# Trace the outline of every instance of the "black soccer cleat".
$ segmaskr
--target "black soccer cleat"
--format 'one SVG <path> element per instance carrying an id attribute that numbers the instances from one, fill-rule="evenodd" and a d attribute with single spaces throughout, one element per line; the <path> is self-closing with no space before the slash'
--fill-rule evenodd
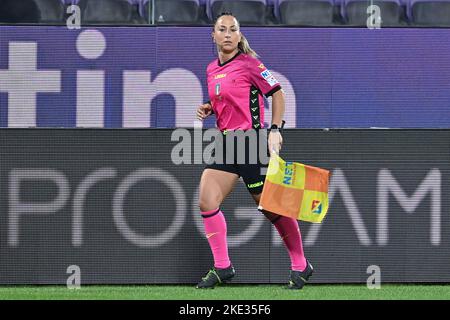
<path id="1" fill-rule="evenodd" d="M 297 271 L 291 270 L 289 283 L 287 287 L 289 289 L 302 289 L 305 284 L 313 273 L 313 267 L 307 259 L 307 265 L 304 271 Z"/>
<path id="2" fill-rule="evenodd" d="M 229 282 L 235 275 L 235 270 L 232 265 L 229 268 L 223 269 L 212 268 L 202 279 L 197 285 L 196 288 L 201 289 L 213 289 L 216 285 Z"/>

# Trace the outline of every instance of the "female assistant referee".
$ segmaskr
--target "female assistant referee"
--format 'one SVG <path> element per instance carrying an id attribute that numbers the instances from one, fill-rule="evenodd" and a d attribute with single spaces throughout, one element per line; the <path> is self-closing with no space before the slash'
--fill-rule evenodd
<path id="1" fill-rule="evenodd" d="M 264 102 L 261 95 L 272 96 L 272 124 L 268 138 L 268 147 L 271 152 L 279 152 L 282 142 L 282 137 L 279 129 L 281 125 L 285 107 L 284 94 L 278 82 L 257 57 L 256 52 L 250 48 L 248 42 L 240 30 L 239 21 L 230 13 L 223 13 L 217 17 L 213 27 L 212 38 L 217 47 L 218 57 L 207 66 L 207 79 L 210 101 L 200 106 L 197 111 L 197 119 L 202 120 L 215 113 L 217 127 L 221 130 L 225 139 L 230 131 L 243 130 L 257 130 L 264 127 Z M 198 284 L 196 288 L 213 288 L 218 284 L 227 282 L 235 276 L 235 271 L 228 254 L 226 219 L 220 208 L 221 204 L 234 187 L 237 180 L 241 176 L 254 200 L 258 206 L 265 178 L 260 169 L 267 165 L 258 160 L 258 164 L 215 163 L 207 165 L 202 173 L 200 185 L 199 204 L 206 234 L 214 259 L 214 266 Z M 291 261 L 290 281 L 287 287 L 291 289 L 301 289 L 312 274 L 313 268 L 304 255 L 300 231 L 297 220 L 267 212 L 263 212 L 278 231 L 288 251 Z M 246 144 L 246 154 L 250 148 Z M 246 162 L 250 158 L 246 155 Z"/>

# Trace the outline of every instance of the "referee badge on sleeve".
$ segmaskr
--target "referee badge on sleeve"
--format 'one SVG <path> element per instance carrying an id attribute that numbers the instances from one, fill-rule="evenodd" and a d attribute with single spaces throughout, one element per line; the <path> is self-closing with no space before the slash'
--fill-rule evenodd
<path id="1" fill-rule="evenodd" d="M 269 85 L 273 87 L 274 85 L 280 83 L 277 80 L 271 73 L 267 68 L 265 71 L 261 72 L 261 76 L 266 80 Z"/>

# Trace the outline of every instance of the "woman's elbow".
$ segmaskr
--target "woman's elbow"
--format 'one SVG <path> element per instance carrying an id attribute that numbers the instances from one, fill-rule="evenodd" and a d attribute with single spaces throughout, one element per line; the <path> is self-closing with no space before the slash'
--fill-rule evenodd
<path id="1" fill-rule="evenodd" d="M 272 99 L 275 100 L 279 100 L 284 101 L 286 96 L 283 89 L 281 89 L 277 91 L 272 95 Z"/>

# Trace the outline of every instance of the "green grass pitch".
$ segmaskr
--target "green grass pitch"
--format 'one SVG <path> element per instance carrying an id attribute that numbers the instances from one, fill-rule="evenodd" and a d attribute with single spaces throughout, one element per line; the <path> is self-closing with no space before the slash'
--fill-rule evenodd
<path id="1" fill-rule="evenodd" d="M 352 285 L 344 284 L 325 285 L 321 284 L 309 284 L 301 290 L 285 290 L 282 285 L 230 285 L 222 286 L 207 290 L 199 290 L 190 285 L 82 285 L 80 289 L 69 289 L 64 286 L 0 286 L 0 300 L 55 300 L 113 300 L 117 299 L 146 300 L 250 300 L 389 300 L 393 299 L 404 300 L 424 300 L 433 299 L 446 300 L 450 299 L 450 285 L 389 284 L 381 285 L 381 289 L 369 289 L 363 284 L 356 284 Z"/>

